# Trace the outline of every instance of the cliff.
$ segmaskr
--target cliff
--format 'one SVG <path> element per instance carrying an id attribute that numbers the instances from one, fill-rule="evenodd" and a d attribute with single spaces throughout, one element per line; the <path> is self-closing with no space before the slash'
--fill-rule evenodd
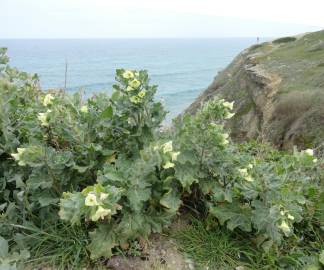
<path id="1" fill-rule="evenodd" d="M 250 47 L 239 54 L 225 70 L 218 74 L 212 83 L 185 112 L 194 113 L 201 104 L 212 97 L 219 96 L 230 101 L 235 100 L 235 115 L 228 124 L 231 131 L 232 138 L 239 141 L 253 138 L 257 138 L 268 141 L 280 148 L 288 149 L 296 145 L 302 148 L 321 144 L 324 140 L 324 30 L 294 37 L 283 38 Z"/>

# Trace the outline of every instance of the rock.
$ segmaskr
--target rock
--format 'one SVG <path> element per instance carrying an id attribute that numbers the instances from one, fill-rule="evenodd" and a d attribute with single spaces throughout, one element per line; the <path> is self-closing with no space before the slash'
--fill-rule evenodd
<path id="1" fill-rule="evenodd" d="M 226 124 L 231 130 L 231 135 L 234 140 L 239 141 L 250 139 L 258 139 L 269 142 L 279 148 L 290 149 L 295 145 L 301 148 L 306 148 L 321 144 L 324 140 L 324 50 L 318 48 L 324 44 L 324 31 L 296 36 L 296 41 L 278 44 L 269 42 L 252 46 L 240 53 L 226 69 L 219 73 L 211 84 L 184 113 L 194 114 L 205 101 L 216 96 L 235 102 L 235 116 Z"/>
<path id="2" fill-rule="evenodd" d="M 112 257 L 110 260 L 108 260 L 106 265 L 108 269 L 119 270 L 150 270 L 154 269 L 167 270 L 190 270 L 194 269 L 194 265 L 192 261 L 184 258 L 183 254 L 178 251 L 176 245 L 173 240 L 157 234 L 153 234 L 150 238 L 150 242 L 146 242 L 147 256 L 144 260 L 142 257 L 130 256 L 125 257 L 121 255 Z"/>

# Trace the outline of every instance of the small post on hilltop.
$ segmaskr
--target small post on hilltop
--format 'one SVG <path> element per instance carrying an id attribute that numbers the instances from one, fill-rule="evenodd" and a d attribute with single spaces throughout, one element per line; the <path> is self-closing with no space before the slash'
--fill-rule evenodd
<path id="1" fill-rule="evenodd" d="M 64 95 L 66 91 L 67 81 L 67 77 L 68 63 L 66 58 L 65 60 L 65 73 L 64 88 Z"/>

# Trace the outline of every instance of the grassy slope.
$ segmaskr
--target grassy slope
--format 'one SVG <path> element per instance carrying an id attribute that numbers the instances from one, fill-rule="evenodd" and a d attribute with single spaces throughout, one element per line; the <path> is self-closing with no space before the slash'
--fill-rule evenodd
<path id="1" fill-rule="evenodd" d="M 308 34 L 301 37 L 294 42 L 282 43 L 267 55 L 259 59 L 260 63 L 272 73 L 278 73 L 283 80 L 282 81 L 280 92 L 285 93 L 292 91 L 324 91 L 324 31 Z M 261 47 L 260 50 L 266 50 L 267 45 L 265 48 Z"/>
<path id="2" fill-rule="evenodd" d="M 262 137 L 280 147 L 290 148 L 295 144 L 302 148 L 311 147 L 313 143 L 320 144 L 324 137 L 324 31 L 301 35 L 294 41 L 278 43 L 274 42 L 268 42 L 254 46 L 244 51 L 221 73 L 217 77 L 205 92 L 186 111 L 193 112 L 205 101 L 214 95 L 220 95 L 230 100 L 236 100 L 235 108 L 237 115 L 230 123 L 233 137 L 240 139 Z"/>

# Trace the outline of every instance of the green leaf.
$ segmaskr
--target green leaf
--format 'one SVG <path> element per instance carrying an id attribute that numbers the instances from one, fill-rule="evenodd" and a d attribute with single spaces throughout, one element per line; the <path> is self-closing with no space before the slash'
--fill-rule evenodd
<path id="1" fill-rule="evenodd" d="M 183 187 L 183 188 L 188 189 L 194 182 L 198 182 L 198 181 L 196 177 L 197 171 L 195 167 L 190 164 L 191 163 L 186 162 L 185 165 L 179 164 L 175 167 L 175 175 L 176 177 L 180 182 Z"/>
<path id="2" fill-rule="evenodd" d="M 235 228 L 239 228 L 243 230 L 244 231 L 249 232 L 252 230 L 251 223 L 251 209 L 246 207 L 241 207 L 238 202 L 234 202 L 236 203 L 229 203 L 219 204 L 215 206 L 211 206 L 210 209 L 210 213 L 216 217 L 222 225 L 226 223 L 229 230 L 234 230 Z"/>
<path id="3" fill-rule="evenodd" d="M 177 159 L 178 162 L 184 165 L 187 163 L 191 163 L 189 164 L 194 165 L 198 163 L 197 158 L 196 160 L 195 152 L 191 150 L 187 149 L 183 149 Z"/>
<path id="4" fill-rule="evenodd" d="M 322 250 L 319 256 L 319 261 L 324 267 L 324 250 Z"/>
<path id="5" fill-rule="evenodd" d="M 122 172 L 116 171 L 114 167 L 112 166 L 106 166 L 104 173 L 104 174 L 98 176 L 98 183 L 105 184 L 109 184 L 115 182 L 123 183 L 127 180 L 125 180 Z"/>
<path id="6" fill-rule="evenodd" d="M 179 208 L 181 203 L 180 196 L 180 192 L 176 192 L 178 191 L 171 189 L 166 193 L 164 194 L 160 201 L 160 204 L 168 209 L 173 212 L 177 212 L 177 211 Z"/>
<path id="7" fill-rule="evenodd" d="M 40 200 L 38 200 L 42 208 L 43 207 L 48 206 L 52 204 L 55 205 L 56 205 L 59 200 L 58 198 L 55 198 L 49 195 L 43 195 L 43 196 L 38 199 Z"/>
<path id="8" fill-rule="evenodd" d="M 109 106 L 100 114 L 100 118 L 102 119 L 111 118 L 113 115 L 113 109 L 111 105 Z"/>
<path id="9" fill-rule="evenodd" d="M 205 183 L 203 186 L 206 190 L 206 188 L 210 188 L 211 194 L 212 197 L 215 202 L 221 202 L 226 201 L 230 203 L 231 203 L 233 199 L 232 196 L 232 190 L 228 188 L 226 188 L 226 189 L 213 179 L 208 179 L 209 185 Z M 202 191 L 205 193 L 206 193 L 204 190 Z"/>
<path id="10" fill-rule="evenodd" d="M 115 102 L 119 99 L 120 95 L 120 92 L 118 91 L 114 91 L 111 96 L 111 100 Z"/>
<path id="11" fill-rule="evenodd" d="M 142 189 L 138 187 L 132 187 L 134 188 L 130 188 L 128 192 L 126 194 L 128 198 L 130 205 L 131 208 L 135 211 L 140 211 L 143 206 L 143 203 L 151 198 L 151 190 L 150 188 L 146 188 Z"/>
<path id="12" fill-rule="evenodd" d="M 149 223 L 143 214 L 144 213 L 137 213 L 131 212 L 133 213 L 127 212 L 125 211 L 124 215 L 116 230 L 116 234 L 118 235 L 118 241 L 121 242 L 126 242 L 130 240 L 134 240 L 139 236 L 143 237 L 147 237 L 150 233 L 151 231 L 151 227 Z"/>
<path id="13" fill-rule="evenodd" d="M 321 270 L 320 266 L 319 265 L 311 264 L 313 265 L 308 265 L 303 268 L 303 270 Z"/>
<path id="14" fill-rule="evenodd" d="M 271 239 L 278 244 L 280 244 L 282 239 L 282 235 L 279 230 L 277 224 L 277 223 L 281 218 L 281 216 L 279 211 L 280 210 L 275 207 L 267 207 L 263 202 L 259 201 L 254 201 L 252 205 L 255 208 L 252 213 L 252 220 L 254 225 L 259 232 L 264 233 Z"/>
<path id="15" fill-rule="evenodd" d="M 170 211 L 158 211 L 154 210 L 156 211 L 151 211 L 147 213 L 146 212 L 145 219 L 147 225 L 148 223 L 151 227 L 151 231 L 155 233 L 161 233 L 164 226 L 168 225 L 171 223 L 173 216 L 174 218 L 174 213 Z"/>
<path id="16" fill-rule="evenodd" d="M 84 173 L 91 167 L 89 166 L 82 166 L 74 165 L 73 168 L 74 169 L 78 171 L 80 173 Z"/>
<path id="17" fill-rule="evenodd" d="M 68 193 L 62 196 L 64 196 L 65 197 L 60 200 L 60 208 L 59 215 L 62 220 L 70 221 L 72 225 L 73 224 L 79 224 L 81 218 L 84 214 L 84 201 L 85 199 L 82 193 L 78 193 L 70 194 L 72 193 Z"/>
<path id="18" fill-rule="evenodd" d="M 0 237 L 0 258 L 1 258 L 5 259 L 8 255 L 9 250 L 8 241 L 6 240 L 1 236 Z"/>
<path id="19" fill-rule="evenodd" d="M 272 240 L 267 240 L 269 241 L 264 241 L 261 246 L 262 247 L 264 251 L 269 252 L 274 243 Z"/>
<path id="20" fill-rule="evenodd" d="M 35 190 L 39 188 L 46 189 L 51 188 L 53 183 L 52 180 L 52 178 L 46 171 L 42 170 L 34 170 L 32 174 L 31 174 L 26 182 L 28 188 L 32 190 Z"/>
<path id="21" fill-rule="evenodd" d="M 117 245 L 116 236 L 114 233 L 113 225 L 109 224 L 104 224 L 106 225 L 100 225 L 93 231 L 89 233 L 91 239 L 91 243 L 87 246 L 88 249 L 91 253 L 91 258 L 93 259 L 97 259 L 101 257 L 110 258 L 112 255 L 112 247 L 113 249 Z"/>

